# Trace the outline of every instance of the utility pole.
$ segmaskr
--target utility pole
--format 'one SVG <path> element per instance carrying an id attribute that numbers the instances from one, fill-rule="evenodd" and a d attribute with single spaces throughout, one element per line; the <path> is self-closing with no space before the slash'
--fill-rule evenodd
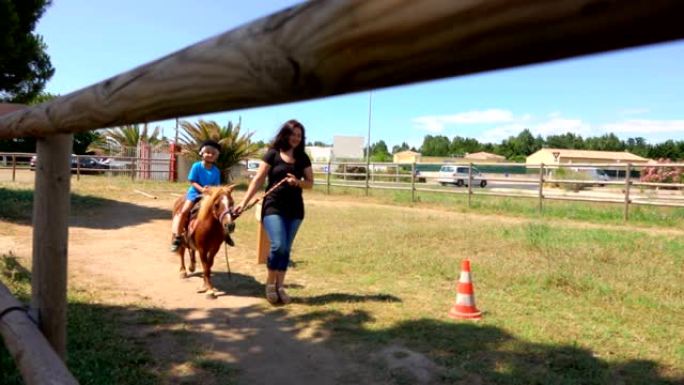
<path id="1" fill-rule="evenodd" d="M 372 105 L 372 89 L 369 93 L 368 112 L 368 132 L 366 160 L 366 195 L 369 195 L 370 166 L 371 140 L 370 136 L 371 134 L 371 127 Z"/>

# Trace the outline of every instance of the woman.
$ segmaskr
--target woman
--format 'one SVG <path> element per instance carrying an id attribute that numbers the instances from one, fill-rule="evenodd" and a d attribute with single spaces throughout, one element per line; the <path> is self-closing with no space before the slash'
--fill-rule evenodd
<path id="1" fill-rule="evenodd" d="M 310 160 L 304 150 L 305 132 L 303 125 L 295 120 L 289 120 L 281 128 L 263 158 L 256 175 L 250 184 L 242 202 L 235 207 L 236 213 L 241 213 L 245 206 L 251 201 L 257 190 L 261 188 L 268 175 L 267 191 L 283 179 L 286 181 L 263 199 L 261 219 L 270 241 L 270 252 L 267 262 L 268 274 L 266 284 L 266 298 L 272 305 L 281 302 L 288 305 L 291 301 L 284 288 L 284 281 L 290 258 L 291 247 L 298 229 L 304 217 L 304 207 L 301 189 L 310 189 L 313 185 L 313 174 Z"/>

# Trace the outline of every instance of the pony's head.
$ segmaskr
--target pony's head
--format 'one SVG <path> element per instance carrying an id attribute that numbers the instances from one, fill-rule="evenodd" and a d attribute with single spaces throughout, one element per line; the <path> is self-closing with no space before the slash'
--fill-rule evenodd
<path id="1" fill-rule="evenodd" d="M 231 246 L 235 245 L 230 235 L 235 229 L 235 223 L 232 215 L 232 209 L 234 205 L 234 201 L 232 195 L 234 185 L 229 186 L 212 187 L 205 194 L 204 192 L 197 220 L 202 221 L 206 220 L 210 217 L 220 223 L 223 229 L 225 242 Z"/>

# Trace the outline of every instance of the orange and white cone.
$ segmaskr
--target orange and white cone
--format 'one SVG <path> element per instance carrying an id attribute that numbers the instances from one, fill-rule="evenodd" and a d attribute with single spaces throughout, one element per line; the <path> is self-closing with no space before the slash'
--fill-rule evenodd
<path id="1" fill-rule="evenodd" d="M 448 316 L 455 319 L 481 319 L 481 312 L 476 308 L 474 296 L 474 291 L 471 279 L 470 261 L 467 259 L 462 262 L 460 277 L 457 286 L 456 304 L 448 311 Z"/>

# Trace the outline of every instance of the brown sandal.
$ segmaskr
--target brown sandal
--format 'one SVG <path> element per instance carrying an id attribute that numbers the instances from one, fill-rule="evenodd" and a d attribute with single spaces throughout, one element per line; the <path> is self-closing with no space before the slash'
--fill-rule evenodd
<path id="1" fill-rule="evenodd" d="M 266 291 L 266 298 L 269 303 L 274 304 L 278 303 L 279 299 L 279 296 L 276 290 L 276 288 L 275 284 L 266 284 L 265 293 Z"/>
<path id="2" fill-rule="evenodd" d="M 277 289 L 277 294 L 283 304 L 288 304 L 292 302 L 292 300 L 290 296 L 286 293 L 284 287 L 281 287 Z"/>

